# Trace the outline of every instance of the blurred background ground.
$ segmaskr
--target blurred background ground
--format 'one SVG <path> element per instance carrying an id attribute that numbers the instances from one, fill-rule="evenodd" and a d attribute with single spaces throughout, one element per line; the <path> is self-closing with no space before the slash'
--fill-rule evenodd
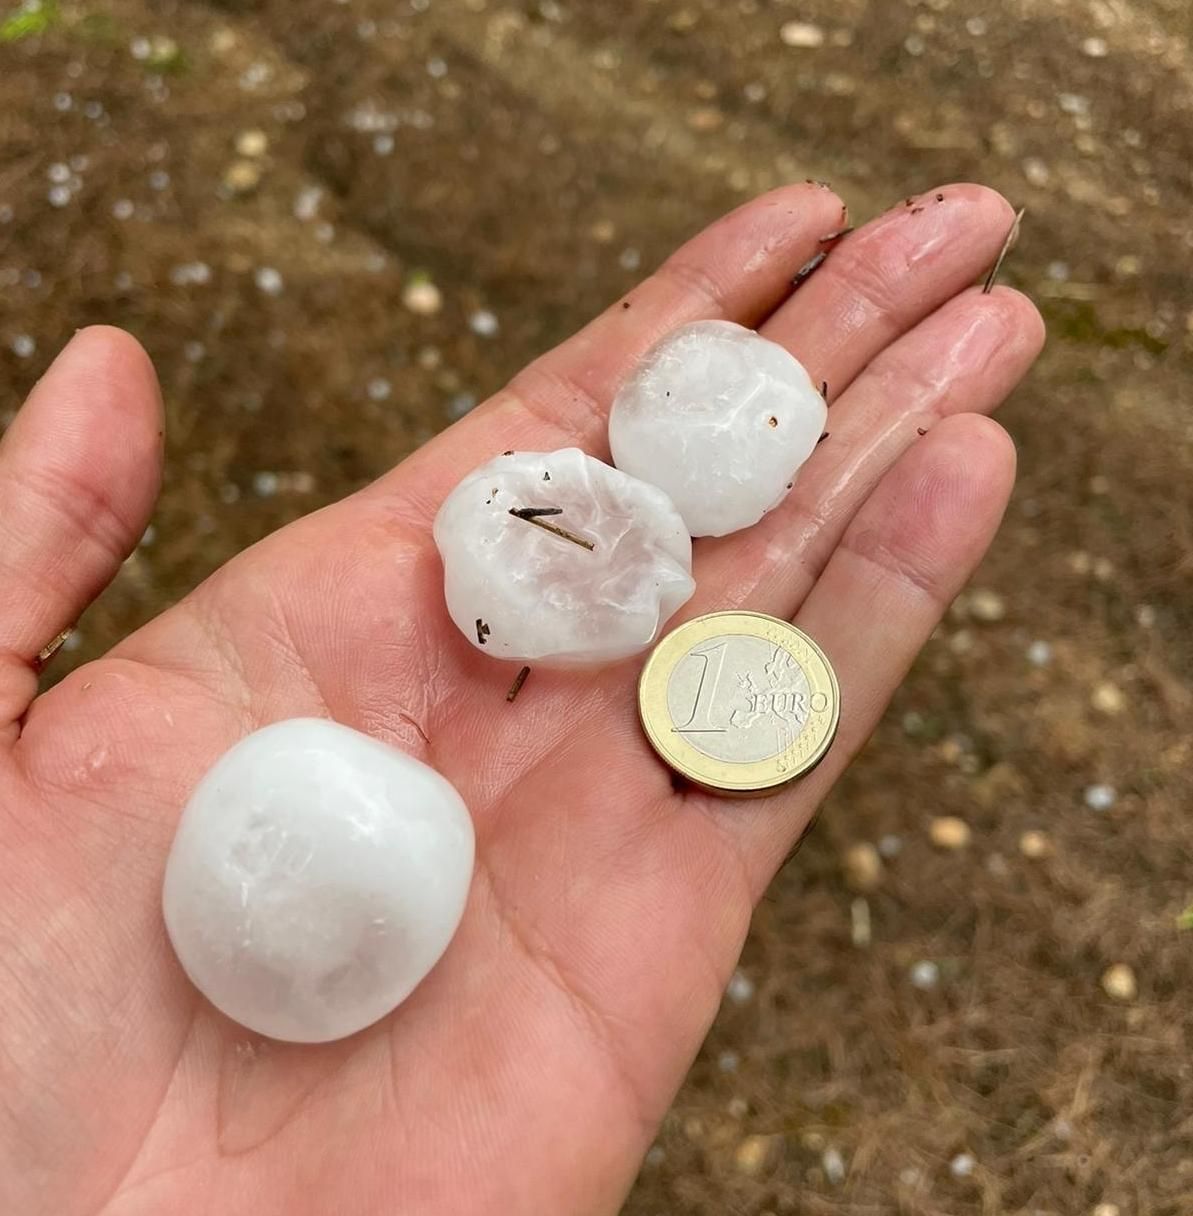
<path id="1" fill-rule="evenodd" d="M 100 320 L 130 327 L 155 356 L 169 409 L 169 472 L 157 519 L 113 588 L 83 622 L 67 664 L 94 656 L 257 537 L 375 477 L 636 281 L 682 238 L 748 195 L 791 178 L 829 178 L 860 218 L 949 179 L 984 179 L 1030 211 L 1006 278 L 1038 299 L 1052 330 L 1046 358 L 1003 415 L 1021 447 L 1022 480 L 996 551 L 927 651 L 877 735 L 763 905 L 721 1015 L 642 1170 L 627 1216 L 679 1213 L 1188 1213 L 1193 1211 L 1193 1064 L 1189 1057 L 1193 878 L 1189 824 L 1193 587 L 1193 355 L 1190 13 L 1185 0 L 631 0 L 602 4 L 562 0 L 90 0 L 9 7 L 0 0 L 0 426 L 75 327 Z"/>

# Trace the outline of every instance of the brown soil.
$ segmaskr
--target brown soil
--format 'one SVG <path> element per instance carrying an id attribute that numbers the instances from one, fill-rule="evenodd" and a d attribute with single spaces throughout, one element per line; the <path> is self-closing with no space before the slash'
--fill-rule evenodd
<path id="1" fill-rule="evenodd" d="M 1005 278 L 1038 298 L 1053 332 L 1043 364 L 1004 414 L 1022 449 L 1022 480 L 1005 529 L 978 586 L 930 646 L 876 738 L 758 913 L 734 991 L 644 1168 L 626 1213 L 1187 1213 L 1193 1210 L 1193 1063 L 1189 1060 L 1191 933 L 1179 918 L 1193 900 L 1188 812 L 1193 661 L 1193 394 L 1191 65 L 1187 0 L 806 0 L 620 0 L 604 4 L 532 0 L 79 0 L 0 28 L 0 422 L 74 327 L 100 319 L 133 329 L 157 359 L 169 407 L 171 446 L 167 484 L 152 533 L 82 628 L 74 661 L 92 657 L 261 534 L 368 481 L 630 285 L 684 236 L 751 193 L 792 177 L 829 177 L 861 217 L 941 180 L 985 179 L 1030 210 Z M 224 187 L 240 133 L 257 127 L 268 137 L 257 188 L 236 195 Z M 866 892 L 851 890 L 842 858 L 853 844 L 883 841 L 891 856 Z M 933 847 L 928 822 L 946 814 L 966 820 L 973 838 L 957 851 Z M 417 272 L 439 286 L 443 309 L 418 316 L 401 299 Z M 820 48 L 785 46 L 778 30 L 797 19 L 826 33 Z M 1112 964 L 1133 968 L 1138 995 L 1113 1000 L 1101 983 Z M 496 338 L 474 333 L 468 321 L 482 307 L 500 321 Z M 1087 788 L 1113 786 L 1110 809 L 1090 809 Z M 852 935 L 868 913 L 869 945 Z"/>

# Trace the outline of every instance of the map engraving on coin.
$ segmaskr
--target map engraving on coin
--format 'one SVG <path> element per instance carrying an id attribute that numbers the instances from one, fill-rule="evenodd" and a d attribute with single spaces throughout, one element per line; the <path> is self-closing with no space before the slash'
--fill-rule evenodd
<path id="1" fill-rule="evenodd" d="M 644 669 L 639 688 L 640 713 L 648 737 L 658 753 L 674 769 L 705 788 L 724 793 L 760 794 L 781 786 L 815 766 L 830 746 L 839 715 L 839 694 L 835 677 L 824 655 L 808 637 L 789 623 L 758 613 L 716 613 L 688 622 L 661 641 Z"/>

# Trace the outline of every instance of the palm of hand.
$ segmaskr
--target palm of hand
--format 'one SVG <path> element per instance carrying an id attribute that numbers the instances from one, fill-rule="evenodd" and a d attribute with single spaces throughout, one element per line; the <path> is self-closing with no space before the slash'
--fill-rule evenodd
<path id="1" fill-rule="evenodd" d="M 790 276 L 840 222 L 840 202 L 820 188 L 799 185 L 756 200 L 694 240 L 654 277 L 491 401 L 365 492 L 287 528 L 231 563 L 177 607 L 34 702 L 31 657 L 95 595 L 143 528 L 154 494 L 159 421 L 151 371 L 134 343 L 113 331 L 86 331 L 39 386 L 0 450 L 0 979 L 0 1206 L 31 1213 L 191 1211 L 613 1212 L 711 1019 L 748 927 L 750 909 L 847 759 L 863 742 L 913 655 L 989 543 L 1008 494 L 1014 458 L 1002 432 L 982 418 L 1009 392 L 1039 350 L 1039 318 L 1017 293 L 965 290 L 997 251 L 1011 218 L 1003 200 L 975 187 L 953 187 L 919 215 L 900 208 L 849 238 L 806 286 L 787 299 Z M 578 446 L 605 455 L 602 411 L 633 360 L 661 333 L 683 321 L 713 314 L 762 326 L 832 385 L 831 438 L 809 463 L 788 503 L 746 534 L 696 546 L 697 597 L 684 614 L 742 605 L 795 618 L 822 642 L 839 670 L 846 714 L 831 758 L 793 792 L 755 804 L 724 804 L 675 788 L 636 728 L 633 661 L 584 675 L 536 671 L 516 705 L 504 703 L 513 672 L 473 650 L 447 620 L 429 521 L 460 475 L 501 450 Z M 195 781 L 226 747 L 267 721 L 329 715 L 431 762 L 461 790 L 477 824 L 478 868 L 464 922 L 444 961 L 394 1015 L 345 1042 L 301 1048 L 264 1041 L 217 1014 L 189 985 L 169 950 L 159 912 L 160 875 L 178 813 Z"/>

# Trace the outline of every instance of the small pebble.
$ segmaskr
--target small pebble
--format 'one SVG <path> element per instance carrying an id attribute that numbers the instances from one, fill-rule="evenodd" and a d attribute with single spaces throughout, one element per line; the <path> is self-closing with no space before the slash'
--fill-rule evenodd
<path id="1" fill-rule="evenodd" d="M 1098 1203 L 1093 1210 L 1092 1216 L 1120 1216 L 1120 1209 L 1118 1205 L 1111 1203 Z"/>
<path id="2" fill-rule="evenodd" d="M 1038 640 L 1032 642 L 1027 651 L 1027 658 L 1032 665 L 1040 667 L 1048 665 L 1052 661 L 1053 651 L 1051 646 L 1047 641 Z"/>
<path id="3" fill-rule="evenodd" d="M 898 856 L 903 846 L 902 838 L 895 834 L 886 834 L 879 840 L 878 851 L 884 859 L 890 860 Z"/>
<path id="4" fill-rule="evenodd" d="M 266 155 L 268 148 L 268 138 L 264 131 L 256 129 L 242 131 L 237 137 L 235 147 L 239 156 L 251 159 L 258 159 Z"/>
<path id="5" fill-rule="evenodd" d="M 266 498 L 272 497 L 277 493 L 280 482 L 279 476 L 273 472 L 260 472 L 254 475 L 253 482 L 254 491 L 259 497 Z"/>
<path id="6" fill-rule="evenodd" d="M 371 400 L 380 402 L 388 399 L 391 394 L 392 388 L 391 383 L 386 379 L 378 377 L 369 381 L 367 388 L 367 394 Z"/>
<path id="7" fill-rule="evenodd" d="M 1106 970 L 1101 979 L 1102 986 L 1107 995 L 1113 999 L 1124 1002 L 1134 1001 L 1137 995 L 1137 981 L 1134 971 L 1129 965 L 1119 963 L 1112 966 Z"/>
<path id="8" fill-rule="evenodd" d="M 971 831 L 967 823 L 961 819 L 953 816 L 936 817 L 931 821 L 929 832 L 932 843 L 939 848 L 947 850 L 958 850 L 967 846 L 971 839 Z"/>
<path id="9" fill-rule="evenodd" d="M 294 217 L 305 222 L 310 221 L 316 218 L 324 193 L 322 187 L 309 185 L 302 188 L 296 196 L 293 206 Z"/>
<path id="10" fill-rule="evenodd" d="M 492 311 L 485 309 L 478 309 L 472 313 L 469 319 L 469 325 L 473 332 L 484 337 L 491 337 L 497 335 L 499 328 L 499 320 Z"/>
<path id="11" fill-rule="evenodd" d="M 284 288 L 284 280 L 279 271 L 272 267 L 259 267 L 255 273 L 254 279 L 258 289 L 267 295 L 274 296 L 280 295 Z"/>
<path id="12" fill-rule="evenodd" d="M 633 247 L 627 247 L 619 253 L 618 261 L 621 268 L 628 271 L 636 271 L 641 266 L 641 255 L 638 249 Z"/>
<path id="13" fill-rule="evenodd" d="M 985 589 L 977 589 L 972 592 L 968 600 L 970 614 L 977 620 L 985 622 L 994 622 L 1001 621 L 1006 615 L 1006 606 L 1003 597 L 993 590 Z"/>
<path id="14" fill-rule="evenodd" d="M 428 316 L 438 313 L 442 307 L 442 295 L 438 287 L 428 279 L 419 277 L 411 279 L 404 288 L 402 295 L 403 304 L 410 311 L 418 315 Z"/>
<path id="15" fill-rule="evenodd" d="M 826 41 L 824 30 L 818 26 L 810 23 L 795 21 L 788 21 L 782 25 L 779 32 L 781 40 L 786 46 L 803 49 L 814 49 L 822 47 Z"/>
<path id="16" fill-rule="evenodd" d="M 858 842 L 848 847 L 843 857 L 843 868 L 848 885 L 856 891 L 872 891 L 880 884 L 882 876 L 882 861 L 877 849 L 870 842 Z"/>
<path id="17" fill-rule="evenodd" d="M 730 1116 L 738 1120 L 744 1119 L 749 1112 L 749 1106 L 748 1102 L 740 1097 L 735 1097 L 731 1099 L 727 1105 L 727 1111 Z"/>
<path id="18" fill-rule="evenodd" d="M 738 969 L 733 975 L 726 989 L 726 995 L 730 1001 L 739 1005 L 748 1003 L 753 997 L 755 993 L 755 985 L 751 979 Z"/>
<path id="19" fill-rule="evenodd" d="M 976 1166 L 975 1158 L 969 1153 L 959 1153 L 950 1161 L 950 1171 L 955 1177 L 964 1178 L 971 1176 Z"/>
<path id="20" fill-rule="evenodd" d="M 36 352 L 36 342 L 32 337 L 26 334 L 15 335 L 10 344 L 11 350 L 20 358 L 29 358 Z"/>
<path id="21" fill-rule="evenodd" d="M 448 403 L 446 412 L 451 421 L 456 421 L 472 411 L 478 403 L 476 395 L 469 392 L 461 392 L 452 396 Z"/>
<path id="22" fill-rule="evenodd" d="M 232 163 L 225 172 L 223 182 L 226 189 L 233 194 L 240 195 L 248 194 L 257 189 L 260 184 L 262 175 L 260 167 L 254 162 L 247 160 L 239 160 Z"/>
<path id="23" fill-rule="evenodd" d="M 965 654 L 971 651 L 974 645 L 974 635 L 970 630 L 962 629 L 952 634 L 948 640 L 949 649 L 958 654 Z"/>
<path id="24" fill-rule="evenodd" d="M 1110 682 L 1102 682 L 1095 688 L 1091 698 L 1091 703 L 1096 711 L 1110 716 L 1114 716 L 1122 713 L 1127 706 L 1127 699 L 1125 695 L 1117 686 Z"/>
<path id="25" fill-rule="evenodd" d="M 737 1052 L 730 1050 L 726 1050 L 718 1056 L 717 1064 L 720 1071 L 726 1073 L 733 1073 L 737 1071 L 740 1063 L 740 1058 Z"/>
<path id="26" fill-rule="evenodd" d="M 1109 53 L 1109 48 L 1107 43 L 1104 39 L 1097 37 L 1089 37 L 1083 41 L 1081 49 L 1086 56 L 1093 58 L 1105 58 Z"/>
<path id="27" fill-rule="evenodd" d="M 1022 855 L 1033 860 L 1037 860 L 1048 855 L 1051 849 L 1051 844 L 1049 838 L 1044 832 L 1036 830 L 1028 830 L 1021 835 L 1019 841 L 1019 848 Z"/>
<path id="28" fill-rule="evenodd" d="M 690 128 L 698 132 L 706 132 L 718 129 L 724 122 L 724 113 L 715 106 L 708 106 L 699 108 L 689 113 L 687 121 Z"/>
<path id="29" fill-rule="evenodd" d="M 827 1148 L 822 1156 L 821 1163 L 827 1181 L 832 1185 L 838 1185 L 844 1180 L 846 1172 L 845 1164 L 841 1154 L 836 1148 Z"/>
<path id="30" fill-rule="evenodd" d="M 1047 164 L 1039 158 L 1032 157 L 1023 162 L 1022 169 L 1025 177 L 1031 185 L 1040 188 L 1046 186 L 1051 179 L 1051 172 Z"/>
<path id="31" fill-rule="evenodd" d="M 112 206 L 111 212 L 114 218 L 120 221 L 125 221 L 131 218 L 135 212 L 135 205 L 130 199 L 119 199 L 114 202 Z"/>
<path id="32" fill-rule="evenodd" d="M 938 965 L 930 960 L 921 960 L 913 965 L 909 974 L 910 982 L 915 988 L 926 991 L 936 988 L 939 982 L 940 974 Z"/>
<path id="33" fill-rule="evenodd" d="M 649 1149 L 644 1158 L 644 1162 L 648 1167 L 656 1168 L 664 1162 L 666 1155 L 664 1148 L 656 1144 Z"/>
<path id="34" fill-rule="evenodd" d="M 1008 864 L 1006 860 L 1001 853 L 995 852 L 988 855 L 986 859 L 986 870 L 993 877 L 1000 879 L 1006 878 L 1010 872 Z"/>
<path id="35" fill-rule="evenodd" d="M 777 1161 L 781 1151 L 782 1137 L 777 1135 L 753 1135 L 745 1138 L 737 1147 L 734 1157 L 735 1165 L 738 1171 L 749 1176 L 757 1176 Z"/>
<path id="36" fill-rule="evenodd" d="M 852 901 L 850 914 L 851 928 L 851 942 L 855 948 L 864 949 L 870 945 L 872 938 L 872 925 L 869 905 L 866 899 L 859 896 Z"/>
<path id="37" fill-rule="evenodd" d="M 1099 783 L 1088 787 L 1084 794 L 1084 801 L 1089 809 L 1100 812 L 1111 809 L 1117 801 L 1117 794 L 1114 788 L 1106 784 Z"/>
<path id="38" fill-rule="evenodd" d="M 210 267 L 206 263 L 200 262 L 194 262 L 178 265 L 171 269 L 170 276 L 171 282 L 177 286 L 200 285 L 205 285 L 210 282 L 212 276 Z"/>

